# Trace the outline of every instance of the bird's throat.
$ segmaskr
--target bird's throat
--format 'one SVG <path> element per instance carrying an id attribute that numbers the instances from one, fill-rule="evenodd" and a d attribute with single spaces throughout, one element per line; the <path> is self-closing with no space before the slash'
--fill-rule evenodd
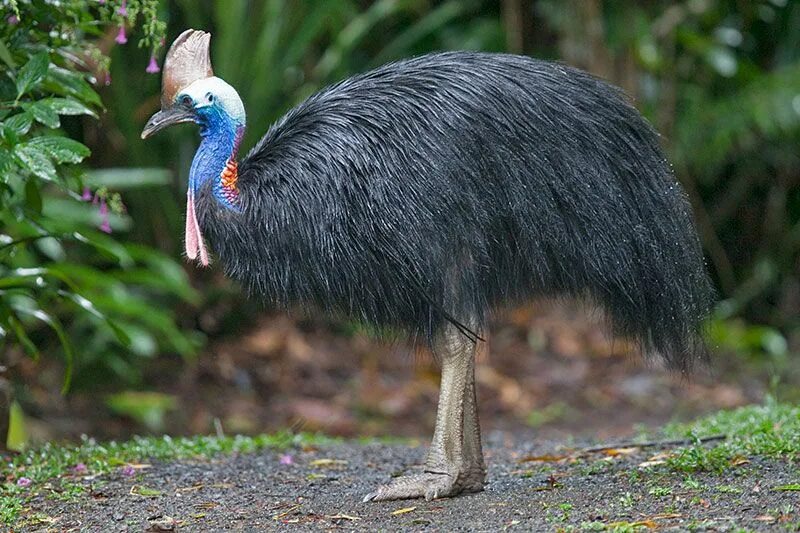
<path id="1" fill-rule="evenodd" d="M 203 239 L 197 210 L 199 205 L 207 205 L 198 201 L 201 195 L 208 195 L 212 203 L 223 209 L 237 212 L 241 211 L 238 182 L 238 167 L 236 159 L 239 147 L 244 131 L 244 126 L 228 121 L 218 121 L 201 128 L 202 141 L 194 157 L 190 171 L 187 198 L 185 249 L 187 257 L 192 260 L 198 260 L 204 267 L 209 264 L 208 253 Z"/>

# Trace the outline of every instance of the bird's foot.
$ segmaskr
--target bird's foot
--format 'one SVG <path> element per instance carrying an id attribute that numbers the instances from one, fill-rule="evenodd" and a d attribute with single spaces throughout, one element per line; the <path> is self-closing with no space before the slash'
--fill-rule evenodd
<path id="1" fill-rule="evenodd" d="M 377 490 L 364 497 L 363 502 L 418 498 L 424 498 L 428 501 L 439 498 L 454 496 L 463 493 L 483 491 L 485 473 L 482 469 L 454 475 L 443 473 L 428 472 L 398 477 L 388 484 L 380 486 Z"/>

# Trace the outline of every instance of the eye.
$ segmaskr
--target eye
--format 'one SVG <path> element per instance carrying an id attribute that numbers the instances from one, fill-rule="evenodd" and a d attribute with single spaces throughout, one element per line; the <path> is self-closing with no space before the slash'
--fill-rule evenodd
<path id="1" fill-rule="evenodd" d="M 193 101 L 191 97 L 187 95 L 184 95 L 181 100 L 182 104 L 187 107 L 192 107 L 193 105 Z"/>
<path id="2" fill-rule="evenodd" d="M 209 103 L 212 103 L 214 100 L 214 95 L 210 92 L 206 94 L 206 98 Z"/>

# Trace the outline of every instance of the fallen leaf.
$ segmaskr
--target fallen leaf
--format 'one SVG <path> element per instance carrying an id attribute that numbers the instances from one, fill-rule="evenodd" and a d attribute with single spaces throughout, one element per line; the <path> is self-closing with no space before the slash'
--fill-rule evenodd
<path id="1" fill-rule="evenodd" d="M 770 515 L 761 515 L 754 518 L 757 520 L 762 522 L 771 523 L 776 521 L 776 518 Z"/>
<path id="2" fill-rule="evenodd" d="M 638 465 L 639 468 L 645 468 L 653 466 L 661 465 L 666 463 L 666 461 L 662 460 L 649 460 L 643 462 Z"/>
<path id="3" fill-rule="evenodd" d="M 322 458 L 322 459 L 313 460 L 309 464 L 315 467 L 326 467 L 339 466 L 347 464 L 347 461 L 338 459 Z"/>
<path id="4" fill-rule="evenodd" d="M 162 495 L 162 491 L 138 485 L 133 485 L 129 492 L 132 495 L 137 495 L 145 497 L 156 497 Z"/>
<path id="5" fill-rule="evenodd" d="M 659 514 L 649 517 L 649 520 L 667 519 L 680 518 L 682 517 L 682 515 L 677 513 L 668 513 L 666 514 Z"/>
<path id="6" fill-rule="evenodd" d="M 278 520 L 290 514 L 300 508 L 302 506 L 299 504 L 297 504 L 290 507 L 285 511 L 284 512 L 273 515 L 273 520 Z"/>
<path id="7" fill-rule="evenodd" d="M 340 519 L 354 521 L 361 520 L 361 518 L 356 516 L 352 516 L 340 513 L 339 514 L 326 517 L 333 520 Z"/>
<path id="8" fill-rule="evenodd" d="M 741 465 L 750 463 L 749 459 L 746 458 L 742 456 L 737 456 L 733 458 L 732 458 L 730 462 L 731 466 L 739 466 Z"/>
<path id="9" fill-rule="evenodd" d="M 654 529 L 659 526 L 652 520 L 648 519 L 634 522 L 615 522 L 607 524 L 607 529 L 613 529 L 617 528 L 622 529 L 633 529 L 643 527 L 650 529 Z"/>
<path id="10" fill-rule="evenodd" d="M 191 492 L 196 491 L 202 489 L 205 485 L 202 483 L 197 483 L 189 487 L 180 487 L 176 489 L 176 492 L 179 493 Z"/>
<path id="11" fill-rule="evenodd" d="M 527 462 L 551 462 L 562 461 L 571 457 L 568 455 L 540 455 L 538 456 L 526 456 L 519 460 L 520 463 Z"/>
<path id="12" fill-rule="evenodd" d="M 175 519 L 168 516 L 164 516 L 149 520 L 149 528 L 145 531 L 151 532 L 155 532 L 172 531 L 176 530 L 177 524 Z"/>
<path id="13" fill-rule="evenodd" d="M 603 450 L 603 453 L 608 456 L 615 457 L 621 455 L 629 455 L 637 452 L 640 449 L 637 447 L 627 447 L 625 448 L 614 448 Z"/>
<path id="14" fill-rule="evenodd" d="M 390 514 L 395 516 L 404 514 L 409 513 L 417 509 L 416 505 L 411 507 L 401 508 L 391 512 Z"/>
<path id="15" fill-rule="evenodd" d="M 213 502 L 209 501 L 210 502 L 205 502 L 193 504 L 193 507 L 200 509 L 211 509 L 219 505 L 217 502 Z"/>

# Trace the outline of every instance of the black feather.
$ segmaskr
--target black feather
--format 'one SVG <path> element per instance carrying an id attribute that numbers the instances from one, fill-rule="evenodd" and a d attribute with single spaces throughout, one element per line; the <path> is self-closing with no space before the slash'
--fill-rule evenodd
<path id="1" fill-rule="evenodd" d="M 577 297 L 606 309 L 615 333 L 638 340 L 647 351 L 662 353 L 673 365 L 684 369 L 702 350 L 699 333 L 713 296 L 688 203 L 661 150 L 656 133 L 617 88 L 578 69 L 519 56 L 452 51 L 392 63 L 324 89 L 295 108 L 274 125 L 239 165 L 241 214 L 219 207 L 206 190 L 198 200 L 200 223 L 229 275 L 274 305 L 311 305 L 374 325 L 396 327 L 431 340 L 448 321 L 475 339 L 492 308 L 544 297 Z"/>

